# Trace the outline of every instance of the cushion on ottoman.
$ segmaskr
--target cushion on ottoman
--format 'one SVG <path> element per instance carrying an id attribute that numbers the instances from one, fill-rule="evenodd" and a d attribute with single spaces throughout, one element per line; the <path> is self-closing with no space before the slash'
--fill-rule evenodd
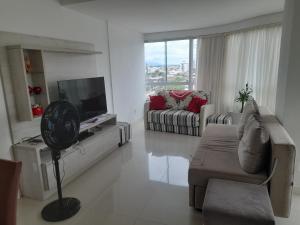
<path id="1" fill-rule="evenodd" d="M 232 123 L 232 118 L 230 113 L 217 113 L 210 115 L 207 119 L 207 124 L 213 123 L 214 124 L 226 124 L 231 125 Z"/>
<path id="2" fill-rule="evenodd" d="M 206 192 L 203 208 L 204 225 L 275 225 L 274 216 L 268 193 L 267 187 L 262 185 L 251 184 L 219 179 L 210 179 L 208 185 Z"/>

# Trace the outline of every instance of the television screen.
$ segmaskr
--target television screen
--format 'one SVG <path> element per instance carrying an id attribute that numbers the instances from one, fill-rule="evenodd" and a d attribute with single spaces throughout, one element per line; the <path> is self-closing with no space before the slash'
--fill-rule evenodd
<path id="1" fill-rule="evenodd" d="M 84 121 L 99 115 L 107 113 L 107 109 L 105 89 L 104 78 L 102 77 L 98 77 L 96 78 L 91 78 L 70 80 L 66 80 L 58 81 L 58 85 L 59 99 L 67 101 L 71 103 L 78 109 L 80 116 L 80 120 Z"/>

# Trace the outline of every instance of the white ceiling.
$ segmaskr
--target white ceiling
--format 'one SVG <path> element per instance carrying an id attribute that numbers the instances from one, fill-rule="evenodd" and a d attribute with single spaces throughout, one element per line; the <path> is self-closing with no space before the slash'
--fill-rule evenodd
<path id="1" fill-rule="evenodd" d="M 121 24 L 144 33 L 191 29 L 202 28 L 230 23 L 258 16 L 282 11 L 284 7 L 284 0 L 93 0 L 62 0 L 67 7 L 97 18 Z M 73 5 L 72 2 L 78 2 Z"/>

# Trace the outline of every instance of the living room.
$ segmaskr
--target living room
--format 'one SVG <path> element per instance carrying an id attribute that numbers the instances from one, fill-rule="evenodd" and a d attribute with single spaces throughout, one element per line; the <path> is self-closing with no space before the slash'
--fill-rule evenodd
<path id="1" fill-rule="evenodd" d="M 5 161 L 0 173 L 0 200 L 6 203 L 0 207 L 0 224 L 48 224 L 54 221 L 58 224 L 231 224 L 298 224 L 300 208 L 300 159 L 297 153 L 300 137 L 298 86 L 299 59 L 299 20 L 297 12 L 300 6 L 296 0 L 269 0 L 241 1 L 235 0 L 168 1 L 160 2 L 138 1 L 70 0 L 3 0 L 0 4 L 0 127 L 0 162 Z M 76 108 L 76 138 L 56 152 L 52 136 L 44 130 L 52 128 L 45 122 L 51 105 L 58 104 L 69 94 L 70 107 L 80 100 L 81 106 Z M 257 133 L 249 132 L 254 125 L 245 126 L 250 121 L 248 111 L 255 112 L 250 119 L 260 124 L 256 129 L 261 131 L 261 123 L 268 132 L 264 147 L 268 163 L 258 164 L 259 159 L 247 158 L 247 151 L 258 151 L 263 133 L 254 143 L 246 139 L 246 130 L 257 138 Z M 76 209 L 70 210 L 72 203 L 65 201 L 69 212 L 64 214 L 64 207 L 56 206 L 48 212 L 47 206 L 61 197 L 60 192 L 65 197 L 71 197 Z M 14 175 L 7 175 L 5 166 L 7 162 L 15 166 Z M 97 99 L 82 100 L 82 96 L 96 94 L 103 96 Z M 53 132 L 62 135 L 61 141 L 68 141 L 63 132 Z M 243 134 L 236 138 L 238 128 Z M 253 147 L 246 150 L 245 143 Z M 243 202 L 245 195 L 248 201 Z"/>

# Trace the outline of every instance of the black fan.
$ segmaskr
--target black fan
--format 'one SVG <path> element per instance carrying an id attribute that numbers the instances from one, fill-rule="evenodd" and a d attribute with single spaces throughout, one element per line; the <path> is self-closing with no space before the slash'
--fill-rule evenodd
<path id="1" fill-rule="evenodd" d="M 47 221 L 55 222 L 56 221 L 60 221 L 71 217 L 77 213 L 80 209 L 80 201 L 75 198 L 63 198 L 62 196 L 61 181 L 59 167 L 59 160 L 61 157 L 61 153 L 60 151 L 65 149 L 77 142 L 79 134 L 80 124 L 80 120 L 79 115 L 77 110 L 71 103 L 64 101 L 58 101 L 50 104 L 46 109 L 42 117 L 41 124 L 41 133 L 45 143 L 48 145 L 51 150 L 52 158 L 55 168 L 55 173 L 57 185 L 58 196 L 58 200 L 52 202 L 43 208 L 42 213 L 42 217 Z"/>

